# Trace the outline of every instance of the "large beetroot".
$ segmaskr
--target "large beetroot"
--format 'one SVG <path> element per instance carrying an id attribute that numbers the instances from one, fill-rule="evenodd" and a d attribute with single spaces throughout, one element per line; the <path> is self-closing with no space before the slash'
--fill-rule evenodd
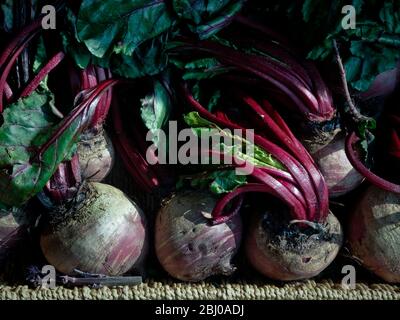
<path id="1" fill-rule="evenodd" d="M 230 275 L 235 269 L 232 263 L 232 259 L 236 253 L 240 244 L 242 227 L 240 217 L 237 216 L 229 222 L 217 225 L 210 225 L 209 219 L 217 200 L 208 192 L 191 191 L 177 194 L 163 205 L 156 218 L 155 243 L 157 256 L 164 269 L 175 278 L 188 281 L 199 281 L 213 275 Z"/>
<path id="2" fill-rule="evenodd" d="M 400 220 L 400 195 L 388 192 L 374 186 L 370 186 L 363 195 L 360 202 L 352 214 L 348 231 L 348 240 L 351 248 L 352 254 L 360 260 L 364 266 L 386 281 L 394 283 L 400 283 L 400 230 L 399 226 Z"/>
<path id="3" fill-rule="evenodd" d="M 274 212 L 274 213 L 265 212 L 264 214 L 256 216 L 250 228 L 248 237 L 246 241 L 246 253 L 249 260 L 256 269 L 261 273 L 270 278 L 278 280 L 297 280 L 310 278 L 315 276 L 322 272 L 335 258 L 343 242 L 343 233 L 339 222 L 333 214 L 329 214 L 325 222 L 320 224 L 313 224 L 300 227 L 298 223 L 292 224 L 288 221 L 285 223 L 281 221 L 281 213 Z"/>
<path id="4" fill-rule="evenodd" d="M 75 197 L 73 201 L 59 208 L 54 212 L 41 236 L 40 243 L 44 256 L 58 270 L 69 275 L 76 270 L 92 273 L 111 275 L 121 275 L 133 268 L 140 268 L 147 250 L 145 239 L 146 231 L 146 224 L 144 215 L 139 207 L 119 190 L 109 185 L 92 182 L 83 186 Z"/>

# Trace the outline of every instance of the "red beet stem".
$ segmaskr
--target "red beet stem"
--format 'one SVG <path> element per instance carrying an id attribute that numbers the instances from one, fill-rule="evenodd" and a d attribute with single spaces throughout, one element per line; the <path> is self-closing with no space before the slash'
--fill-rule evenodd
<path id="1" fill-rule="evenodd" d="M 26 97 L 30 95 L 34 91 L 35 91 L 40 84 L 47 75 L 63 61 L 65 54 L 62 52 L 58 52 L 57 54 L 53 56 L 39 72 L 23 91 L 21 94 L 21 97 Z"/>
<path id="2" fill-rule="evenodd" d="M 34 34 L 32 34 L 26 38 L 20 45 L 14 53 L 13 53 L 8 62 L 2 71 L 2 73 L 0 79 L 0 113 L 4 112 L 3 111 L 3 97 L 5 90 L 6 82 L 11 69 L 15 62 L 18 57 L 25 48 L 29 42 L 34 36 Z M 1 68 L 2 64 L 0 64 Z"/>
<path id="3" fill-rule="evenodd" d="M 371 183 L 381 189 L 391 192 L 400 194 L 400 185 L 395 184 L 388 181 L 378 176 L 372 172 L 362 163 L 357 154 L 353 148 L 353 145 L 360 140 L 357 136 L 355 132 L 353 132 L 347 136 L 346 141 L 346 146 L 345 150 L 349 160 L 356 170 L 361 174 Z"/>
<path id="4" fill-rule="evenodd" d="M 118 83 L 118 80 L 106 80 L 93 89 L 91 93 L 88 98 L 81 102 L 74 110 L 70 115 L 65 118 L 61 125 L 46 143 L 42 145 L 39 149 L 37 154 L 40 161 L 42 154 L 60 137 L 60 136 L 71 124 L 86 108 L 88 106 L 106 90 Z M 85 130 L 84 128 L 81 129 Z"/>
<path id="5" fill-rule="evenodd" d="M 81 71 L 80 75 L 81 83 L 80 90 L 90 89 L 96 86 L 100 82 L 111 78 L 111 72 L 107 69 L 105 69 L 91 65 L 85 69 Z M 101 96 L 98 102 L 98 105 L 93 116 L 90 128 L 97 128 L 103 124 L 108 114 L 111 103 L 112 93 L 112 88 L 111 88 Z"/>
<path id="6" fill-rule="evenodd" d="M 121 115 L 120 107 L 116 99 L 113 101 L 112 116 L 114 130 L 113 139 L 114 144 L 126 168 L 139 187 L 140 186 L 145 192 L 150 192 L 160 185 L 160 182 L 150 166 L 135 147 L 132 142 L 127 136 L 124 130 Z"/>
<path id="7" fill-rule="evenodd" d="M 220 60 L 259 77 L 285 93 L 292 100 L 294 104 L 305 116 L 311 120 L 319 121 L 326 120 L 320 112 L 318 102 L 315 96 L 297 79 L 290 74 L 287 69 L 278 64 L 272 59 L 269 60 L 265 57 L 251 56 L 247 54 L 239 52 L 224 46 L 208 41 L 203 41 L 199 43 L 190 42 L 189 40 L 183 40 L 187 42 L 181 49 L 198 50 L 210 53 Z"/>
<path id="8" fill-rule="evenodd" d="M 51 199 L 53 203 L 57 204 L 61 204 L 66 201 L 70 200 L 75 197 L 76 192 L 77 192 L 82 181 L 79 161 L 79 157 L 76 153 L 71 160 L 60 163 L 55 172 L 51 178 L 47 183 L 45 187 L 45 192 Z"/>
<path id="9" fill-rule="evenodd" d="M 261 24 L 257 22 L 253 19 L 250 19 L 240 14 L 236 16 L 234 20 L 243 25 L 259 32 L 265 36 L 267 38 L 272 39 L 279 42 L 284 48 L 291 49 L 289 43 L 289 42 L 285 37 L 264 25 Z"/>
<path id="10" fill-rule="evenodd" d="M 302 101 L 301 105 L 304 103 L 309 112 L 318 114 L 318 104 L 316 99 L 310 91 L 284 68 L 271 60 L 269 60 L 265 57 L 250 56 L 210 42 L 202 42 L 200 50 L 203 50 L 211 53 L 223 61 L 225 61 L 241 69 L 257 75 L 263 79 L 268 81 L 288 93 L 290 93 L 291 98 L 295 100 L 299 97 Z"/>
<path id="11" fill-rule="evenodd" d="M 32 33 L 36 33 L 40 30 L 41 26 L 42 20 L 43 19 L 39 18 L 38 19 L 34 21 L 19 32 L 7 46 L 3 51 L 1 55 L 0 56 L 0 68 L 6 61 L 20 45 L 20 42 L 23 42 L 28 38 L 32 36 Z"/>
<path id="12" fill-rule="evenodd" d="M 313 184 L 315 192 L 317 196 L 320 208 L 320 213 L 317 214 L 318 219 L 323 219 L 329 214 L 328 203 L 328 191 L 322 175 L 317 168 L 314 162 L 308 152 L 300 142 L 293 135 L 278 113 L 273 113 L 274 119 L 270 116 L 269 112 L 265 112 L 263 108 L 252 98 L 244 96 L 243 99 L 260 117 L 270 131 L 286 149 L 293 156 L 302 164 L 308 173 L 309 177 Z M 264 106 L 271 111 L 272 107 L 265 99 L 264 102 Z M 280 125 L 274 120 L 277 119 Z M 279 126 L 283 124 L 283 127 Z"/>
<path id="13" fill-rule="evenodd" d="M 279 182 L 277 183 L 265 184 L 263 180 L 263 183 L 249 183 L 243 186 L 237 188 L 231 192 L 220 198 L 213 210 L 212 215 L 213 218 L 212 223 L 217 224 L 225 222 L 230 219 L 233 215 L 224 216 L 223 213 L 224 209 L 229 202 L 236 197 L 241 196 L 243 193 L 254 192 L 268 193 L 280 199 L 285 203 L 289 204 L 290 209 L 294 212 L 298 212 L 293 216 L 303 216 L 301 212 L 305 213 L 304 212 L 304 208 L 295 204 L 297 201 L 288 193 L 287 194 L 285 190 L 283 195 L 275 187 L 279 186 Z M 293 202 L 286 197 L 289 194 L 289 197 Z"/>
<path id="14" fill-rule="evenodd" d="M 263 53 L 258 57 L 263 58 L 269 61 L 272 61 L 276 64 L 281 66 L 300 81 L 308 90 L 313 91 L 313 85 L 310 77 L 305 69 L 300 62 L 298 58 L 293 54 L 293 50 L 285 49 L 283 46 L 269 38 L 256 36 L 252 35 L 250 38 L 248 35 L 244 36 L 242 31 L 232 32 L 227 31 L 226 38 L 232 39 L 233 43 L 238 43 L 240 47 L 250 46 Z M 269 57 L 265 57 L 266 54 Z"/>
<path id="15" fill-rule="evenodd" d="M 337 110 L 333 106 L 333 102 L 331 94 L 317 69 L 313 63 L 309 62 L 306 64 L 306 68 L 313 82 L 314 92 L 319 104 L 321 114 L 328 120 L 333 118 Z"/>
<path id="16" fill-rule="evenodd" d="M 318 200 L 310 180 L 309 174 L 301 164 L 301 163 L 283 149 L 260 136 L 256 135 L 254 137 L 254 142 L 281 162 L 287 169 L 296 181 L 307 203 L 307 214 L 301 213 L 301 214 L 305 219 L 306 215 L 309 220 L 314 220 L 320 217 L 319 216 L 318 210 L 321 210 Z M 188 89 L 183 87 L 184 96 L 189 104 L 203 116 L 207 119 L 219 125 L 232 129 L 244 129 L 238 125 L 228 120 L 222 119 L 217 117 L 204 108 L 201 104 L 197 102 L 189 92 Z M 320 188 L 326 187 L 322 178 Z M 262 175 L 266 175 L 266 173 L 262 171 Z"/>
<path id="17" fill-rule="evenodd" d="M 242 206 L 243 202 L 243 194 L 235 194 L 235 191 L 233 191 L 224 196 L 222 200 L 218 201 L 214 209 L 213 208 L 211 223 L 213 225 L 215 225 L 228 222 L 230 220 L 236 215 L 238 214 Z M 228 203 L 230 203 L 233 199 L 232 208 L 227 214 L 223 212 Z"/>

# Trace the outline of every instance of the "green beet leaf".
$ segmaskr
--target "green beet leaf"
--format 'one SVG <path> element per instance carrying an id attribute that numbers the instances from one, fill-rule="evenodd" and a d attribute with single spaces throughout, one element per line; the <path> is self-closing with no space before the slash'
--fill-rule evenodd
<path id="1" fill-rule="evenodd" d="M 270 154 L 258 146 L 256 145 L 251 145 L 251 142 L 242 137 L 230 133 L 222 129 L 212 122 L 201 117 L 198 112 L 191 112 L 183 116 L 184 120 L 192 129 L 196 135 L 200 136 L 203 130 L 209 130 L 214 129 L 218 130 L 221 137 L 228 135 L 232 140 L 231 145 L 227 145 L 221 142 L 218 149 L 224 153 L 230 154 L 241 160 L 244 160 L 249 162 L 256 166 L 264 166 L 271 167 L 286 171 L 285 167 Z M 243 152 L 249 144 L 254 150 L 253 154 L 248 154 Z"/>
<path id="2" fill-rule="evenodd" d="M 176 13 L 182 20 L 188 24 L 190 30 L 198 35 L 200 39 L 205 39 L 210 37 L 215 34 L 231 22 L 231 20 L 242 8 L 244 0 L 172 0 L 173 6 Z"/>
<path id="3" fill-rule="evenodd" d="M 97 57 L 101 58 L 105 56 L 107 52 L 112 51 L 130 56 L 138 46 L 145 41 L 158 36 L 169 29 L 173 23 L 165 1 L 155 0 L 83 0 L 79 12 L 76 26 L 79 39 L 84 42 L 90 52 Z"/>
<path id="4" fill-rule="evenodd" d="M 232 191 L 238 187 L 246 184 L 247 180 L 247 176 L 243 175 L 237 175 L 234 170 L 219 170 L 221 171 L 216 171 L 211 174 L 211 178 L 214 178 L 210 185 L 210 191 L 215 194 L 219 194 L 228 193 Z"/>
<path id="5" fill-rule="evenodd" d="M 167 37 L 166 33 L 147 41 L 138 46 L 132 55 L 118 54 L 113 54 L 110 59 L 110 66 L 114 74 L 117 74 L 123 77 L 134 79 L 145 76 L 152 76 L 158 74 L 164 70 L 167 64 L 167 58 L 164 52 L 164 46 Z"/>
<path id="6" fill-rule="evenodd" d="M 247 183 L 247 176 L 243 175 L 237 175 L 234 169 L 227 169 L 225 170 L 217 170 L 209 172 L 205 172 L 197 175 L 187 176 L 181 176 L 177 183 L 177 189 L 182 189 L 188 184 L 194 188 L 205 189 L 209 189 L 213 193 L 218 195 L 230 192 L 243 185 Z"/>
<path id="7" fill-rule="evenodd" d="M 97 105 L 98 100 L 86 105 L 79 104 L 61 122 L 54 116 L 54 98 L 52 93 L 43 87 L 32 93 L 29 97 L 20 99 L 5 110 L 3 114 L 4 122 L 0 128 L 0 202 L 9 206 L 20 206 L 41 191 L 62 161 L 69 159 L 76 149 L 76 143 L 81 132 L 88 128 Z M 87 91 L 82 94 L 82 99 L 88 96 L 92 91 Z M 43 149 L 44 144 L 48 147 Z"/>
<path id="8" fill-rule="evenodd" d="M 35 92 L 27 98 L 21 99 L 6 109 L 3 114 L 4 122 L 0 129 L 0 202 L 9 205 L 19 206 L 40 191 L 51 176 L 55 169 L 56 165 L 56 159 L 49 159 L 48 155 L 42 160 L 53 160 L 42 163 L 35 163 L 30 160 L 35 155 L 35 149 L 45 142 L 56 123 L 57 119 L 52 112 L 52 109 L 50 105 L 54 103 L 54 98 L 52 94 L 46 91 L 41 92 Z"/>

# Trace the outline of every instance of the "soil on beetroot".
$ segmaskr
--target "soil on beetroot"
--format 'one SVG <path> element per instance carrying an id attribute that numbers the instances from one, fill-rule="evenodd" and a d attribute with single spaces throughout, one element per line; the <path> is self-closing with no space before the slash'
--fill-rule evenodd
<path id="1" fill-rule="evenodd" d="M 84 183 L 81 187 L 75 198 L 65 204 L 56 207 L 52 210 L 47 213 L 47 224 L 56 230 L 62 229 L 66 224 L 72 225 L 75 224 L 82 224 L 90 218 L 91 213 L 90 208 L 92 203 L 93 203 L 98 199 L 99 195 L 95 188 L 88 183 Z M 102 209 L 101 207 L 98 207 L 98 212 L 99 216 L 102 212 L 106 212 L 106 208 Z"/>
<path id="2" fill-rule="evenodd" d="M 263 215 L 262 225 L 267 234 L 269 235 L 272 245 L 280 248 L 285 251 L 291 251 L 301 255 L 321 244 L 327 242 L 341 244 L 341 236 L 338 234 L 331 234 L 328 223 L 319 223 L 314 225 L 313 227 L 309 226 L 303 226 L 299 223 L 290 224 L 287 213 L 282 215 L 285 216 L 285 220 L 277 219 L 274 215 L 268 214 Z M 285 211 L 281 209 L 278 211 L 280 215 Z"/>

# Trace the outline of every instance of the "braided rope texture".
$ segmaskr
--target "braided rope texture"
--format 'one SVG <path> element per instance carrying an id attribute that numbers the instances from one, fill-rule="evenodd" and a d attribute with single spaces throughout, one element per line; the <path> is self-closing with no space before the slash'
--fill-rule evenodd
<path id="1" fill-rule="evenodd" d="M 400 300 L 400 286 L 384 284 L 357 284 L 355 289 L 344 289 L 340 284 L 327 280 L 318 283 L 312 280 L 290 283 L 279 286 L 270 284 L 251 284 L 243 282 L 225 283 L 217 285 L 204 282 L 194 284 L 188 283 L 178 283 L 170 281 L 160 282 L 149 281 L 134 287 L 121 287 L 92 289 L 88 287 L 72 288 L 57 287 L 53 289 L 31 289 L 26 286 L 17 286 L 13 287 L 0 285 L 0 300 L 7 300 L 122 300 L 147 300 L 151 299 L 174 300 L 200 300 L 204 299 L 213 300 Z"/>

